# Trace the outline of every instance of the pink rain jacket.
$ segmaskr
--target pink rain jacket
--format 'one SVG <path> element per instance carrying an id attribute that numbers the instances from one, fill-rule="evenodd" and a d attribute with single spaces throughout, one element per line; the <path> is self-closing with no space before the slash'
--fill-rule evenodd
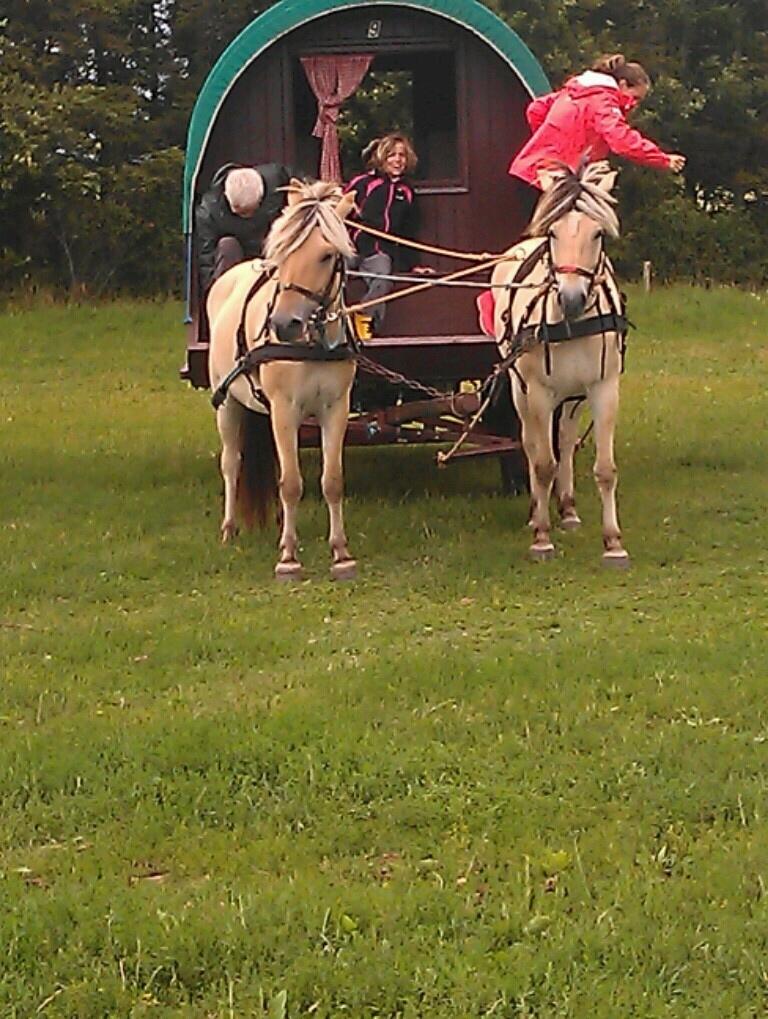
<path id="1" fill-rule="evenodd" d="M 617 83 L 610 75 L 589 71 L 569 80 L 561 90 L 535 99 L 525 110 L 533 135 L 511 163 L 508 172 L 538 187 L 537 171 L 553 161 L 561 161 L 575 170 L 587 152 L 591 161 L 603 160 L 611 152 L 637 163 L 660 169 L 670 169 L 670 156 L 628 124 L 624 115 L 636 105 L 636 99 L 620 90 Z"/>

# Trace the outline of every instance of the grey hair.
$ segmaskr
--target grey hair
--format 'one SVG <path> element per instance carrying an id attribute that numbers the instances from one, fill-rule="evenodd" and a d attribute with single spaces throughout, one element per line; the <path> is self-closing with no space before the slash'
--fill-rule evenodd
<path id="1" fill-rule="evenodd" d="M 264 195 L 264 182 L 258 171 L 252 168 L 243 167 L 234 169 L 227 174 L 224 184 L 224 194 L 233 212 L 239 215 L 252 214 L 261 203 Z"/>
<path id="2" fill-rule="evenodd" d="M 265 260 L 277 266 L 302 245 L 313 230 L 319 228 L 324 239 L 345 257 L 353 257 L 355 252 L 344 224 L 335 209 L 342 196 L 342 190 L 337 184 L 320 181 L 311 183 L 302 183 L 298 187 L 287 189 L 299 194 L 299 201 L 286 207 L 273 224 L 265 242 L 264 251 Z"/>
<path id="3" fill-rule="evenodd" d="M 584 214 L 595 221 L 611 236 L 619 237 L 619 222 L 615 210 L 616 198 L 598 185 L 611 170 L 607 160 L 593 163 L 584 163 L 575 171 L 563 163 L 556 164 L 552 171 L 555 182 L 540 199 L 526 232 L 528 237 L 540 237 L 545 235 L 552 225 L 569 212 L 576 211 Z"/>

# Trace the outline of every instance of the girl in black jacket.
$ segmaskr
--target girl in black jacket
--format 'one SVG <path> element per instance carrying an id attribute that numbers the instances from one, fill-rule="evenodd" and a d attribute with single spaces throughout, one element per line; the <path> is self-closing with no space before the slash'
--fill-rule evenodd
<path id="1" fill-rule="evenodd" d="M 363 158 L 367 161 L 368 171 L 352 179 L 345 188 L 346 192 L 354 192 L 358 212 L 356 217 L 361 223 L 385 232 L 412 239 L 418 227 L 417 197 L 410 177 L 417 164 L 417 157 L 409 140 L 401 134 L 390 134 L 370 143 L 363 152 Z M 352 228 L 351 235 L 357 250 L 355 266 L 363 273 L 371 273 L 364 278 L 367 285 L 364 301 L 382 297 L 393 290 L 393 281 L 379 278 L 396 272 L 433 273 L 431 268 L 415 264 L 417 260 L 413 249 Z M 371 308 L 371 314 L 358 315 L 357 326 L 362 339 L 368 338 L 374 329 L 379 330 L 384 319 L 385 303 Z"/>

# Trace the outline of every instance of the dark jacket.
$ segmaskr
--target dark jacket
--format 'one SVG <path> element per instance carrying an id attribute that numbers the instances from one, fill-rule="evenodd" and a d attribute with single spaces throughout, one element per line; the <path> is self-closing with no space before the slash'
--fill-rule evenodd
<path id="1" fill-rule="evenodd" d="M 246 218 L 233 213 L 224 194 L 224 183 L 230 170 L 242 168 L 237 164 L 230 163 L 223 166 L 214 175 L 209 189 L 202 197 L 195 211 L 196 246 L 201 285 L 203 291 L 210 285 L 214 268 L 216 246 L 220 239 L 227 236 L 234 237 L 240 242 L 246 259 L 261 256 L 263 242 L 272 224 L 286 204 L 286 193 L 276 190 L 287 185 L 294 174 L 287 168 L 279 164 L 263 164 L 254 167 L 264 179 L 264 198 L 253 216 Z"/>
<path id="2" fill-rule="evenodd" d="M 348 192 L 354 192 L 359 214 L 355 216 L 360 222 L 380 230 L 410 239 L 414 238 L 418 225 L 418 212 L 413 185 L 405 178 L 394 180 L 387 175 L 377 171 L 370 171 L 352 179 L 344 190 Z M 390 241 L 383 240 L 353 228 L 350 233 L 361 259 L 377 252 L 382 252 L 391 256 L 394 270 L 405 272 L 417 264 L 418 258 L 415 250 Z"/>

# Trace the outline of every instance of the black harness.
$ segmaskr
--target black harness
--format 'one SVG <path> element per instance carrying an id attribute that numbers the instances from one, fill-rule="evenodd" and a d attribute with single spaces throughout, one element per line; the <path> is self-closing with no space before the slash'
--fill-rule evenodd
<path id="1" fill-rule="evenodd" d="M 602 334 L 603 342 L 601 357 L 601 378 L 605 377 L 606 333 L 618 334 L 622 373 L 624 369 L 627 333 L 632 324 L 625 315 L 626 297 L 620 293 L 618 304 L 612 289 L 605 279 L 595 285 L 608 271 L 606 255 L 602 248 L 596 267 L 591 270 L 576 266 L 555 264 L 551 248 L 551 240 L 549 236 L 529 254 L 517 269 L 510 288 L 508 305 L 502 314 L 505 329 L 501 342 L 510 348 L 504 360 L 515 374 L 525 392 L 526 386 L 514 363 L 520 355 L 540 343 L 544 345 L 545 371 L 551 375 L 551 357 L 550 344 Z M 549 324 L 546 317 L 546 302 L 552 290 L 557 284 L 557 275 L 565 273 L 577 275 L 590 280 L 590 291 L 595 290 L 595 303 L 598 307 L 598 313 L 572 322 L 565 319 Z M 548 264 L 547 276 L 524 310 L 516 330 L 512 323 L 512 307 L 516 285 L 524 281 L 544 257 Z M 528 324 L 540 304 L 543 312 L 542 320 L 534 325 Z M 602 294 L 608 305 L 608 312 L 599 311 L 599 303 Z"/>
<path id="2" fill-rule="evenodd" d="M 339 312 L 329 310 L 342 295 L 345 276 L 345 266 L 342 256 L 338 255 L 328 284 L 321 294 L 292 282 L 278 285 L 268 306 L 262 326 L 250 347 L 246 335 L 246 318 L 249 305 L 255 295 L 276 274 L 274 268 L 262 272 L 250 288 L 244 302 L 236 337 L 237 361 L 211 396 L 212 406 L 217 410 L 224 402 L 232 384 L 240 375 L 246 375 L 254 398 L 266 404 L 265 396 L 257 389 L 251 374 L 262 364 L 272 361 L 313 362 L 335 362 L 352 359 L 356 352 L 355 341 L 344 316 Z M 317 305 L 308 322 L 305 342 L 288 343 L 279 341 L 258 342 L 269 333 L 271 316 L 279 293 L 293 290 Z M 326 345 L 327 325 L 342 319 L 346 338 L 343 343 L 331 348 Z"/>
<path id="3" fill-rule="evenodd" d="M 621 334 L 625 334 L 630 324 L 628 319 L 622 314 L 613 312 L 607 313 L 600 313 L 585 319 L 580 319 L 572 323 L 565 320 L 550 324 L 545 321 L 535 326 L 531 325 L 523 327 L 514 334 L 520 348 L 526 349 L 537 343 L 556 343 L 602 333 L 615 332 Z"/>

